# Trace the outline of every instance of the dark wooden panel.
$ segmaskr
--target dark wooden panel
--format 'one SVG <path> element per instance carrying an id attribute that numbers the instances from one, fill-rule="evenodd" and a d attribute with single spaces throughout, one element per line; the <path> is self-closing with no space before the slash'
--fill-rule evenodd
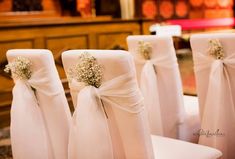
<path id="1" fill-rule="evenodd" d="M 54 37 L 46 38 L 46 48 L 52 51 L 55 57 L 56 57 L 61 54 L 64 50 L 73 49 L 87 49 L 89 48 L 88 39 L 88 35 L 72 35 L 70 36 L 64 36 Z"/>
<path id="2" fill-rule="evenodd" d="M 98 48 L 101 49 L 123 49 L 127 50 L 127 48 L 126 39 L 128 35 L 132 35 L 132 32 L 116 32 L 112 33 L 105 33 L 97 34 Z"/>
<path id="3" fill-rule="evenodd" d="M 6 51 L 10 49 L 14 49 L 29 48 L 27 49 L 33 48 L 34 43 L 33 39 L 28 39 L 30 40 L 16 40 L 8 41 L 0 42 L 0 63 L 4 62 L 6 59 Z"/>
<path id="4" fill-rule="evenodd" d="M 6 107 L 6 109 L 2 109 L 0 106 L 0 120 L 1 120 L 0 124 L 0 128 L 5 127 L 10 125 L 10 106 Z"/>
<path id="5" fill-rule="evenodd" d="M 87 49 L 89 48 L 88 39 L 88 35 L 71 35 L 69 36 L 61 36 L 46 38 L 46 48 L 52 51 L 53 54 L 56 62 L 57 69 L 61 78 L 66 78 L 65 73 L 62 67 L 61 54 L 63 51 L 73 49 Z"/>

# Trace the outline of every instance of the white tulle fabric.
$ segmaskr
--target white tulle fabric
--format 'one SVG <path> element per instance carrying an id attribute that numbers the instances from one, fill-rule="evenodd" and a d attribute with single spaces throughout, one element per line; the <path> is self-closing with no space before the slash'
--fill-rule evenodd
<path id="1" fill-rule="evenodd" d="M 137 72 L 137 76 L 140 88 L 142 93 L 144 97 L 144 100 L 148 115 L 151 131 L 152 134 L 175 138 L 179 138 L 180 134 L 179 129 L 180 124 L 183 122 L 185 114 L 183 103 L 183 95 L 179 73 L 177 61 L 171 37 L 144 36 L 129 36 L 127 39 L 129 51 L 134 57 Z M 138 50 L 138 41 L 142 41 L 150 43 L 152 47 L 151 58 L 150 60 L 145 60 L 140 54 Z"/>
<path id="2" fill-rule="evenodd" d="M 14 159 L 64 159 L 68 158 L 68 143 L 69 127 L 71 116 L 62 85 L 59 79 L 51 52 L 47 50 L 39 50 L 24 49 L 20 50 L 11 50 L 7 52 L 8 61 L 11 62 L 18 56 L 22 56 L 28 58 L 33 63 L 32 70 L 32 77 L 28 80 L 24 80 L 14 79 L 15 85 L 13 89 L 13 98 L 11 110 L 11 126 L 10 124 L 12 150 Z M 35 93 L 31 87 L 37 90 Z"/>
<path id="3" fill-rule="evenodd" d="M 81 53 L 88 52 L 97 59 L 98 63 L 103 66 L 103 80 L 102 84 L 98 89 L 91 86 L 86 87 L 81 89 L 80 84 L 72 80 L 70 84 L 71 92 L 75 106 L 75 112 L 73 116 L 73 121 L 71 127 L 69 147 L 69 158 L 78 159 L 82 158 L 111 159 L 113 158 L 118 159 L 131 159 L 135 158 L 148 159 L 154 158 L 151 142 L 150 133 L 146 116 L 143 106 L 143 98 L 139 91 L 138 85 L 136 80 L 133 59 L 131 55 L 126 51 L 104 50 L 73 50 L 62 53 L 62 57 L 64 66 L 66 70 L 75 65 L 78 57 Z M 108 118 L 107 119 L 102 106 L 103 102 Z"/>
<path id="4" fill-rule="evenodd" d="M 161 110 L 161 106 L 159 98 L 158 78 L 157 77 L 158 73 L 155 71 L 155 67 L 159 69 L 173 69 L 177 67 L 176 58 L 172 59 L 169 55 L 169 54 L 164 55 L 164 56 L 150 60 L 141 60 L 136 58 L 135 61 L 137 64 L 141 64 L 144 65 L 141 73 L 140 82 L 140 87 L 142 92 L 145 99 L 145 103 L 147 110 L 150 124 L 151 132 L 152 134 L 159 135 L 164 135 Z"/>
<path id="5" fill-rule="evenodd" d="M 50 152 L 51 149 L 52 151 L 50 139 L 48 135 L 47 126 L 44 119 L 42 111 L 39 106 L 39 102 L 33 91 L 31 87 L 35 88 L 37 93 L 38 92 L 42 93 L 52 98 L 52 99 L 57 96 L 63 91 L 58 87 L 54 86 L 54 87 L 48 85 L 50 80 L 46 76 L 45 70 L 42 69 L 33 73 L 31 78 L 26 81 L 20 80 L 16 80 L 15 85 L 13 89 L 13 99 L 11 111 L 11 141 L 13 152 L 14 158 L 19 159 L 43 159 L 41 158 L 49 159 L 53 158 L 53 152 Z"/>
<path id="6" fill-rule="evenodd" d="M 205 100 L 205 104 L 201 110 L 201 117 L 202 121 L 201 126 L 202 130 L 207 131 L 214 133 L 218 132 L 218 134 L 213 135 L 209 136 L 202 134 L 199 139 L 199 143 L 205 145 L 209 146 L 214 147 L 222 151 L 223 155 L 223 159 L 235 159 L 235 152 L 234 154 L 235 147 L 235 138 L 234 134 L 235 130 L 235 107 L 233 99 L 232 88 L 229 74 L 227 70 L 229 68 L 235 69 L 235 54 L 231 54 L 226 57 L 222 60 L 216 60 L 207 55 L 199 52 L 194 52 L 194 56 L 195 62 L 194 61 L 196 74 L 204 71 L 210 68 L 209 81 L 206 95 Z"/>
<path id="7" fill-rule="evenodd" d="M 135 86 L 135 82 L 133 74 L 129 73 L 115 78 L 104 83 L 98 89 L 92 86 L 88 86 L 84 88 L 79 92 L 77 100 L 77 106 L 73 116 L 73 120 L 70 132 L 69 153 L 69 158 L 72 159 L 86 158 L 99 159 L 110 159 L 114 158 L 113 154 L 111 137 L 109 131 L 107 120 L 104 110 L 102 106 L 101 100 L 106 102 L 110 104 L 109 106 L 115 107 L 131 114 L 136 114 L 140 113 L 143 109 L 143 105 L 142 103 L 143 99 L 138 90 Z M 74 80 L 70 85 L 70 89 L 76 89 L 76 83 Z M 116 85 L 122 85 L 123 89 L 117 88 Z"/>

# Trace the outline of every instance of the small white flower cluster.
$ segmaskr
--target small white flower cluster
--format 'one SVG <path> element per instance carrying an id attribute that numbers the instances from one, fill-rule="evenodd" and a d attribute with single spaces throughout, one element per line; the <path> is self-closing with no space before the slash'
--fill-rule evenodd
<path id="1" fill-rule="evenodd" d="M 12 77 L 15 79 L 25 80 L 30 79 L 30 78 L 32 74 L 31 68 L 32 64 L 32 62 L 28 59 L 24 57 L 17 57 L 14 61 L 6 65 L 5 69 L 3 70 L 8 73 L 11 72 Z"/>
<path id="2" fill-rule="evenodd" d="M 138 51 L 142 56 L 145 60 L 149 60 L 152 52 L 152 47 L 150 43 L 148 42 L 140 41 L 138 42 L 139 48 L 138 46 Z"/>
<path id="3" fill-rule="evenodd" d="M 208 54 L 212 56 L 217 59 L 223 59 L 224 57 L 224 51 L 222 45 L 218 39 L 212 39 L 210 40 L 209 41 L 209 45 Z"/>
<path id="4" fill-rule="evenodd" d="M 100 87 L 102 80 L 103 72 L 102 74 L 102 69 L 101 65 L 97 62 L 96 58 L 91 55 L 90 54 L 85 52 L 86 53 L 81 54 L 76 65 L 68 70 L 68 75 L 70 79 L 74 79 L 78 82 L 82 82 L 86 84 L 84 85 L 91 85 L 97 88 Z"/>

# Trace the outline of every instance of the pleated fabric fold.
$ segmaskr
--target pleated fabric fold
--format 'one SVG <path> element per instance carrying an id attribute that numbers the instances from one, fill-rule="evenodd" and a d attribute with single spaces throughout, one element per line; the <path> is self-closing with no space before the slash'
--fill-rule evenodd
<path id="1" fill-rule="evenodd" d="M 70 130 L 69 145 L 69 159 L 114 159 L 115 157 L 113 154 L 112 142 L 109 130 L 107 119 L 109 115 L 105 110 L 105 106 L 102 102 L 109 103 L 109 106 L 119 109 L 133 116 L 137 115 L 143 111 L 143 99 L 138 89 L 136 81 L 132 73 L 127 73 L 105 82 L 98 88 L 91 86 L 87 86 L 81 89 L 78 94 L 77 99 L 77 105 L 74 113 Z M 79 85 L 76 81 L 72 80 L 70 84 L 70 89 L 74 90 L 79 89 Z M 148 158 L 146 154 L 142 154 L 142 158 Z"/>
<path id="2" fill-rule="evenodd" d="M 177 116 L 177 118 L 172 119 L 171 124 L 174 123 L 174 126 L 169 131 L 166 127 L 167 123 L 163 117 L 167 114 L 163 113 L 166 107 L 168 106 L 163 103 L 165 102 L 161 102 L 160 95 L 161 91 L 158 85 L 159 85 L 159 74 L 158 70 L 162 70 L 166 71 L 169 69 L 174 69 L 178 67 L 177 63 L 176 58 L 172 58 L 172 56 L 166 54 L 160 57 L 157 57 L 150 60 L 143 60 L 136 58 L 135 57 L 135 61 L 137 64 L 142 64 L 143 66 L 140 76 L 140 88 L 145 100 L 144 100 L 148 115 L 150 125 L 151 133 L 155 135 L 159 135 L 164 136 L 167 134 L 171 136 L 176 136 L 177 134 L 170 134 L 168 133 L 172 131 L 172 129 L 177 130 L 179 125 L 183 122 L 184 114 L 180 107 L 178 108 L 179 110 Z M 163 99 L 167 100 L 167 96 Z M 175 130 L 174 133 L 176 132 Z"/>
<path id="3" fill-rule="evenodd" d="M 228 73 L 227 68 L 230 67 L 235 69 L 235 54 L 233 54 L 220 60 L 215 60 L 208 56 L 206 56 L 199 52 L 196 52 L 194 56 L 195 56 L 195 72 L 198 73 L 210 68 L 209 83 L 205 100 L 205 104 L 200 106 L 201 108 L 201 128 L 199 142 L 200 144 L 210 146 L 218 149 L 222 151 L 223 155 L 222 159 L 235 159 L 235 134 L 234 136 L 235 128 L 235 106 L 233 100 L 233 96 L 231 90 L 231 85 L 230 78 Z"/>
<path id="4" fill-rule="evenodd" d="M 50 86 L 51 89 L 48 88 L 49 79 L 47 78 L 45 70 L 41 69 L 33 73 L 31 78 L 28 80 L 19 80 L 15 79 L 15 85 L 13 89 L 13 98 L 11 110 L 11 123 L 10 127 L 11 137 L 11 142 L 13 153 L 13 157 L 16 159 L 50 159 L 54 158 L 54 155 L 50 139 L 48 135 L 47 125 L 43 114 L 41 109 L 39 100 L 37 98 L 37 93 L 39 92 L 51 97 L 57 96 L 63 91 L 58 87 L 54 86 Z"/>

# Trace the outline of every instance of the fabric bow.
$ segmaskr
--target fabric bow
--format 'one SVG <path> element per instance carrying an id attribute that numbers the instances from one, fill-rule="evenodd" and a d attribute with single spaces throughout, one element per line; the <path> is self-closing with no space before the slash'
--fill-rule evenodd
<path id="1" fill-rule="evenodd" d="M 102 106 L 101 100 L 108 105 L 122 110 L 128 113 L 135 114 L 140 113 L 143 109 L 143 105 L 141 104 L 143 99 L 140 93 L 136 87 L 136 82 L 134 79 L 133 74 L 127 73 L 105 82 L 98 88 L 91 86 L 87 86 L 82 89 L 78 94 L 77 99 L 77 105 L 75 111 L 73 115 L 73 120 L 70 131 L 69 146 L 69 159 L 91 158 L 94 159 L 112 159 L 114 158 L 111 138 L 109 130 L 106 116 L 104 110 Z M 71 84 L 70 82 L 70 89 L 74 90 L 79 89 L 79 85 L 73 79 Z"/>
<path id="2" fill-rule="evenodd" d="M 47 126 L 46 126 L 42 111 L 40 107 L 40 102 L 35 95 L 35 93 L 32 88 L 36 89 L 36 93 L 39 92 L 49 96 L 55 96 L 62 92 L 61 87 L 55 85 L 51 85 L 48 78 L 45 69 L 40 69 L 32 74 L 31 78 L 28 80 L 20 80 L 14 79 L 15 83 L 13 90 L 13 98 L 11 110 L 11 128 L 10 126 L 11 134 L 11 141 L 13 153 L 13 157 L 16 159 L 49 159 L 54 158 L 52 153 L 49 152 L 51 143 L 49 137 L 48 138 Z"/>

